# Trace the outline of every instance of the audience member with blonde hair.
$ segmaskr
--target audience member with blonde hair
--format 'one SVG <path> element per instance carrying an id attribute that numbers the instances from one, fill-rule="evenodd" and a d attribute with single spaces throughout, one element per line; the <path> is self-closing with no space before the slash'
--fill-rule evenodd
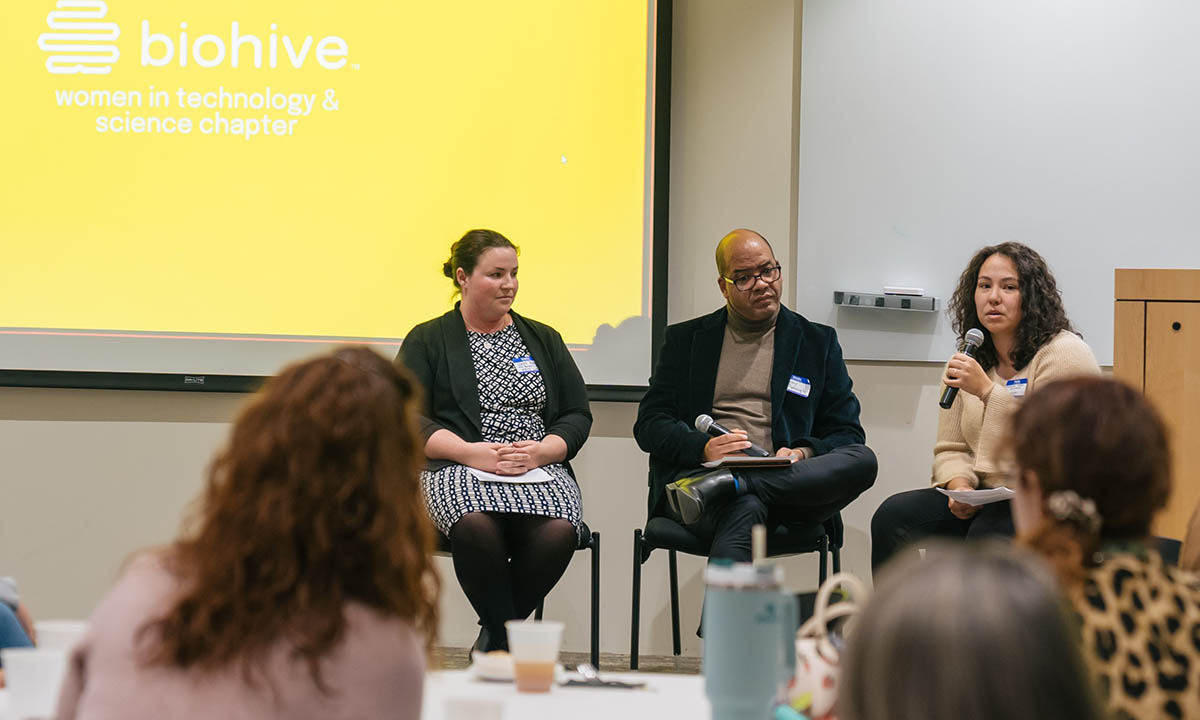
<path id="1" fill-rule="evenodd" d="M 1080 378 L 1053 383 L 1030 396 L 1013 417 L 1012 443 L 1017 469 L 1013 514 L 1019 538 L 1050 561 L 1076 613 L 1085 659 L 1112 716 L 1119 718 L 1200 718 L 1200 580 L 1165 564 L 1148 543 L 1152 519 L 1165 505 L 1171 486 L 1168 437 L 1161 418 L 1140 393 L 1114 380 Z"/>
<path id="2" fill-rule="evenodd" d="M 235 421 L 227 448 L 217 456 L 188 531 L 166 549 L 137 557 L 92 615 L 89 633 L 72 654 L 58 709 L 59 719 L 124 720 L 238 719 L 419 718 L 426 656 L 436 627 L 438 581 L 430 559 L 433 535 L 421 499 L 418 477 L 424 454 L 416 431 L 418 390 L 411 375 L 366 348 L 348 348 L 285 368 L 244 410 Z"/>
<path id="3" fill-rule="evenodd" d="M 1054 579 L 1038 559 L 995 540 L 967 545 L 937 539 L 931 543 L 923 560 L 915 553 L 898 557 L 880 573 L 874 594 L 850 634 L 839 691 L 838 710 L 839 720 L 1098 720 L 1102 718 Z"/>

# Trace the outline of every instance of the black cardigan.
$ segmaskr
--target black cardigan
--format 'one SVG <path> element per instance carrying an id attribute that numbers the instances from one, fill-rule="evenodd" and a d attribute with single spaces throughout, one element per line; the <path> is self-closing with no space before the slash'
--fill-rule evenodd
<path id="1" fill-rule="evenodd" d="M 667 327 L 663 346 L 647 392 L 640 403 L 634 433 L 639 446 L 650 455 L 650 476 L 649 515 L 660 514 L 664 487 L 682 471 L 698 468 L 703 461 L 703 450 L 710 436 L 693 428 L 696 415 L 711 412 L 728 311 L 724 307 L 710 314 Z M 859 422 L 860 405 L 854 394 L 834 328 L 811 322 L 785 307 L 781 307 L 776 323 L 770 393 L 772 409 L 772 441 L 776 448 L 810 447 L 818 456 L 838 447 L 865 442 L 865 434 Z M 811 384 L 807 398 L 786 392 L 791 375 L 806 377 Z"/>
<path id="2" fill-rule="evenodd" d="M 425 391 L 426 403 L 420 420 L 422 434 L 426 440 L 437 430 L 446 429 L 468 442 L 483 442 L 477 380 L 468 343 L 466 327 L 457 303 L 453 310 L 413 328 L 404 339 L 396 362 L 404 365 L 416 376 Z M 576 455 L 588 436 L 592 422 L 585 383 L 560 334 L 549 326 L 523 317 L 510 310 L 515 327 L 536 363 L 545 383 L 547 395 L 546 404 L 541 414 L 547 433 L 561 436 L 567 445 L 567 461 Z M 427 460 L 427 468 L 433 470 L 452 464 L 449 460 Z"/>

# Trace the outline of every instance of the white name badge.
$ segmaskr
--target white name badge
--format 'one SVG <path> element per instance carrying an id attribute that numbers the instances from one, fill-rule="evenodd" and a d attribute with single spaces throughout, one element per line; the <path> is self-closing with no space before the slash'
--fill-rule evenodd
<path id="1" fill-rule="evenodd" d="M 810 395 L 811 384 L 809 379 L 801 376 L 792 375 L 788 383 L 787 390 L 789 392 L 806 398 Z"/>
<path id="2" fill-rule="evenodd" d="M 512 361 L 517 372 L 523 374 L 539 372 L 539 370 L 534 359 L 530 356 L 524 356 L 522 357 L 514 358 Z"/>
<path id="3" fill-rule="evenodd" d="M 1025 396 L 1027 388 L 1028 379 L 1015 379 L 1007 381 L 1006 386 L 1007 391 L 1015 398 L 1021 398 Z"/>

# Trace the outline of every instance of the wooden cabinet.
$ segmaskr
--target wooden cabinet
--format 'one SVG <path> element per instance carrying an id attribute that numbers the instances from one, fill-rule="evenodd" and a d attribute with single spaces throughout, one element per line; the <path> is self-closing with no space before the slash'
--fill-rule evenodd
<path id="1" fill-rule="evenodd" d="M 1155 522 L 1154 534 L 1182 540 L 1193 510 L 1200 501 L 1200 339 L 1200 270 L 1117 269 L 1115 277 L 1114 376 L 1145 392 L 1162 414 L 1170 430 L 1174 485 L 1168 505 Z"/>

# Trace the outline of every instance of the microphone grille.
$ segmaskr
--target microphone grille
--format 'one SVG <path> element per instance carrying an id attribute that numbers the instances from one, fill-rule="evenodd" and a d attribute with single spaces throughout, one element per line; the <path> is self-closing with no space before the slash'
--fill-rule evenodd
<path id="1" fill-rule="evenodd" d="M 973 328 L 968 330 L 964 338 L 966 345 L 977 348 L 982 345 L 985 339 L 983 332 L 977 328 Z"/>
<path id="2" fill-rule="evenodd" d="M 702 432 L 707 432 L 713 422 L 713 418 L 706 414 L 701 414 L 696 417 L 694 424 L 696 429 Z"/>

